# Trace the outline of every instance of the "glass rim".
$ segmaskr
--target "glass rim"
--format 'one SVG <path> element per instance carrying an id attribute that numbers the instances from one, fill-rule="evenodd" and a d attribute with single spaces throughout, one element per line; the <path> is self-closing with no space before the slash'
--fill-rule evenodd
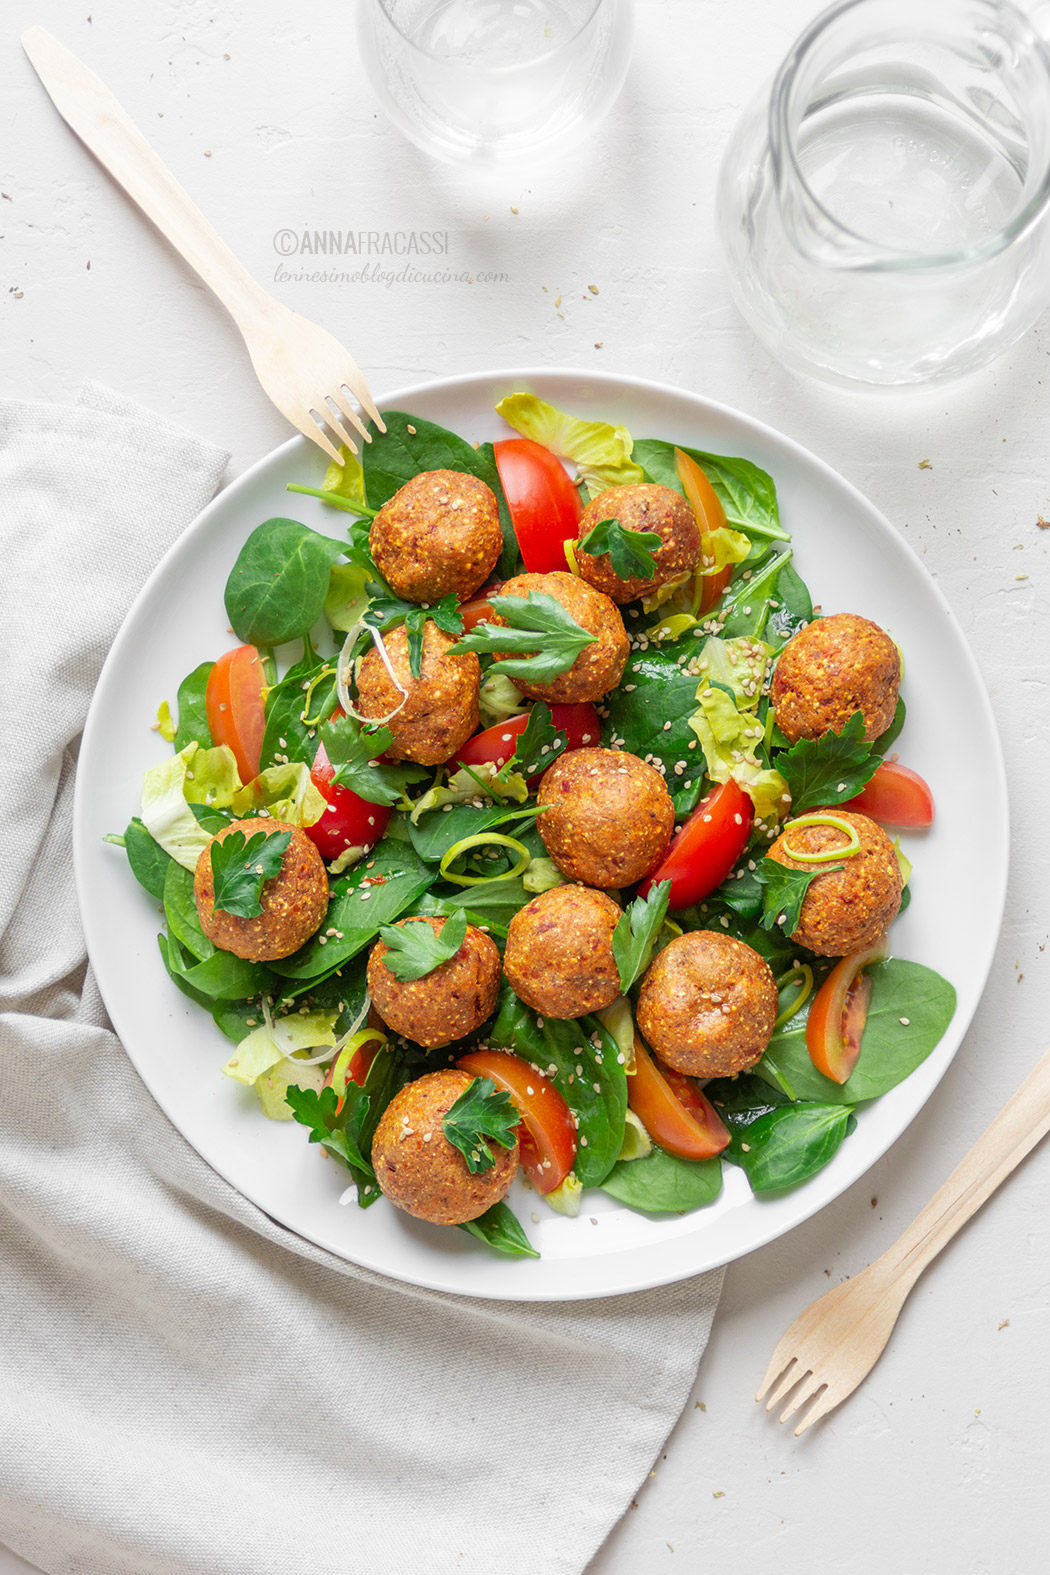
<path id="1" fill-rule="evenodd" d="M 590 8 L 571 35 L 554 49 L 541 54 L 531 55 L 516 62 L 512 65 L 486 69 L 488 74 L 494 75 L 526 68 L 559 53 L 573 44 L 592 23 L 597 12 L 606 4 L 606 0 L 592 0 Z M 389 26 L 407 46 L 428 60 L 440 63 L 449 63 L 447 58 L 421 46 L 394 18 L 392 11 L 396 0 L 374 0 L 375 5 L 382 13 Z"/>
<path id="2" fill-rule="evenodd" d="M 793 177 L 828 229 L 853 246 L 865 248 L 868 256 L 852 265 L 875 271 L 944 269 L 991 258 L 1013 243 L 1040 217 L 1050 199 L 1050 155 L 1041 181 L 1025 203 L 994 233 L 969 246 L 941 252 L 917 252 L 891 248 L 843 223 L 814 193 L 801 167 L 789 101 L 802 65 L 826 31 L 848 13 L 871 5 L 875 0 L 837 0 L 806 26 L 789 50 L 775 76 L 769 104 L 769 136 L 775 174 L 779 186 L 786 155 Z M 1036 28 L 1030 17 L 1009 0 L 966 0 L 969 5 L 1000 21 L 1005 13 L 1027 36 L 1026 41 L 1040 58 L 1050 91 L 1050 43 Z"/>

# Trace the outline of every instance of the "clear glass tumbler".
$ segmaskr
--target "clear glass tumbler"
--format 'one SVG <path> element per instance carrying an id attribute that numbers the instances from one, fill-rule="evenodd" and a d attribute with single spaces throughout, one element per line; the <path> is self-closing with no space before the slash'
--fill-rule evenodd
<path id="1" fill-rule="evenodd" d="M 359 36 L 369 80 L 391 119 L 416 145 L 442 158 L 495 164 L 557 146 L 595 125 L 614 102 L 627 72 L 632 30 L 632 0 L 358 0 Z"/>
<path id="2" fill-rule="evenodd" d="M 735 299 L 747 321 L 778 359 L 795 369 L 835 382 L 906 385 L 959 376 L 987 362 L 1022 335 L 1050 302 L 1050 51 L 1028 17 L 1004 0 L 840 0 L 808 26 L 767 88 L 747 110 L 726 151 L 719 179 L 719 228 Z"/>

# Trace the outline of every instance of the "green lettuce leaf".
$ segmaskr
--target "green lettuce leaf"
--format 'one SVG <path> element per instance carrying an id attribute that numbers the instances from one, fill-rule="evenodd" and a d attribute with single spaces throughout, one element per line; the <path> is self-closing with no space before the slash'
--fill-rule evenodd
<path id="1" fill-rule="evenodd" d="M 255 814 L 264 808 L 270 817 L 300 827 L 313 825 L 325 811 L 327 802 L 311 781 L 309 766 L 300 762 L 270 766 L 234 795 L 232 807 L 239 816 Z"/>
<path id="2" fill-rule="evenodd" d="M 142 784 L 141 820 L 145 828 L 160 847 L 185 868 L 195 870 L 200 853 L 211 843 L 211 835 L 200 825 L 187 800 L 185 790 L 188 769 L 201 748 L 193 741 L 186 748 L 147 771 Z"/>
<path id="3" fill-rule="evenodd" d="M 524 436 L 538 442 L 559 456 L 575 462 L 578 474 L 592 496 L 613 485 L 641 483 L 645 478 L 641 467 L 631 461 L 633 438 L 625 427 L 577 418 L 559 410 L 530 393 L 516 393 L 505 397 L 496 406 L 496 410 L 508 424 Z"/>

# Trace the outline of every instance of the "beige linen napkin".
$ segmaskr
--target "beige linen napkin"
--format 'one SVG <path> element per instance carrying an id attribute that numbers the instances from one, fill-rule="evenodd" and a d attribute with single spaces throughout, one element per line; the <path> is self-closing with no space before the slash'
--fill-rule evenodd
<path id="1" fill-rule="evenodd" d="M 6 795 L 0 897 L 0 1539 L 50 1573 L 128 1575 L 398 1575 L 417 1567 L 433 1575 L 551 1575 L 581 1571 L 638 1488 L 688 1395 L 717 1304 L 721 1272 L 650 1293 L 561 1305 L 485 1303 L 404 1286 L 341 1262 L 279 1227 L 212 1172 L 155 1106 L 109 1026 L 86 959 L 71 874 L 71 801 L 77 741 L 98 671 L 127 607 L 156 560 L 216 490 L 226 455 L 92 385 L 73 408 L 0 403 L 0 546 L 3 568 L 0 734 Z"/>

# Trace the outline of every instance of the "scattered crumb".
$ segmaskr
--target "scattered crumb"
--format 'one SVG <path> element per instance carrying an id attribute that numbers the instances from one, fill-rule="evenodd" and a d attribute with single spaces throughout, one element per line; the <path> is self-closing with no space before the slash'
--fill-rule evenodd
<path id="1" fill-rule="evenodd" d="M 1050 520 L 1040 515 L 1038 515 L 1036 523 L 1038 528 L 1042 530 L 1050 529 Z"/>
<path id="2" fill-rule="evenodd" d="M 555 298 L 554 304 L 556 308 L 560 307 L 562 303 L 562 297 L 559 293 Z"/>
<path id="3" fill-rule="evenodd" d="M 712 1496 L 717 1499 L 726 1496 L 724 1490 L 717 1490 L 713 1492 Z"/>
<path id="4" fill-rule="evenodd" d="M 13 201 L 13 199 L 11 195 L 5 192 L 0 192 L 0 198 L 4 198 L 2 200 Z M 1041 520 L 1040 522 L 1042 525 L 1043 523 Z"/>
<path id="5" fill-rule="evenodd" d="M 666 1542 L 666 1545 L 672 1553 L 675 1551 L 673 1546 L 670 1542 Z"/>
<path id="6" fill-rule="evenodd" d="M 998 1330 L 1002 1330 L 1010 1325 L 1010 1319 L 1005 1319 L 998 1324 Z"/>
<path id="7" fill-rule="evenodd" d="M 511 206 L 510 209 L 511 213 L 515 215 L 519 213 L 519 209 L 515 206 Z"/>
<path id="8" fill-rule="evenodd" d="M 537 1212 L 533 1211 L 531 1215 L 532 1220 L 535 1224 L 540 1222 L 540 1216 Z"/>
<path id="9" fill-rule="evenodd" d="M 918 462 L 918 468 L 923 469 L 932 469 L 932 465 L 929 459 L 923 459 Z"/>
<path id="10" fill-rule="evenodd" d="M 231 58 L 230 54 L 224 52 L 223 59 L 228 62 Z"/>
<path id="11" fill-rule="evenodd" d="M 594 349 L 599 349 L 603 348 L 603 342 L 594 342 Z"/>
<path id="12" fill-rule="evenodd" d="M 870 1204 L 873 1209 L 877 1206 L 878 1202 L 877 1196 L 873 1196 L 870 1200 Z"/>
<path id="13" fill-rule="evenodd" d="M 204 150 L 204 156 L 209 158 L 212 157 L 212 150 Z"/>
<path id="14" fill-rule="evenodd" d="M 981 1416 L 981 1408 L 975 1408 L 974 1413 L 975 1418 Z"/>
<path id="15" fill-rule="evenodd" d="M 831 1271 L 829 1268 L 825 1268 L 823 1272 L 824 1272 L 827 1277 L 831 1277 Z"/>
<path id="16" fill-rule="evenodd" d="M 1025 581 L 1029 578 L 1028 574 L 1024 573 L 1019 573 L 1015 575 L 1015 581 Z"/>
<path id="17" fill-rule="evenodd" d="M 595 296 L 599 295 L 599 290 L 597 286 L 593 284 L 589 284 L 587 287 L 589 293 Z"/>
<path id="18" fill-rule="evenodd" d="M 699 1409 L 703 1412 L 706 1412 L 706 1403 L 697 1400 L 694 1407 Z"/>
<path id="19" fill-rule="evenodd" d="M 629 1509 L 634 1510 L 639 1507 L 637 1500 L 632 1500 L 629 1506 Z"/>

